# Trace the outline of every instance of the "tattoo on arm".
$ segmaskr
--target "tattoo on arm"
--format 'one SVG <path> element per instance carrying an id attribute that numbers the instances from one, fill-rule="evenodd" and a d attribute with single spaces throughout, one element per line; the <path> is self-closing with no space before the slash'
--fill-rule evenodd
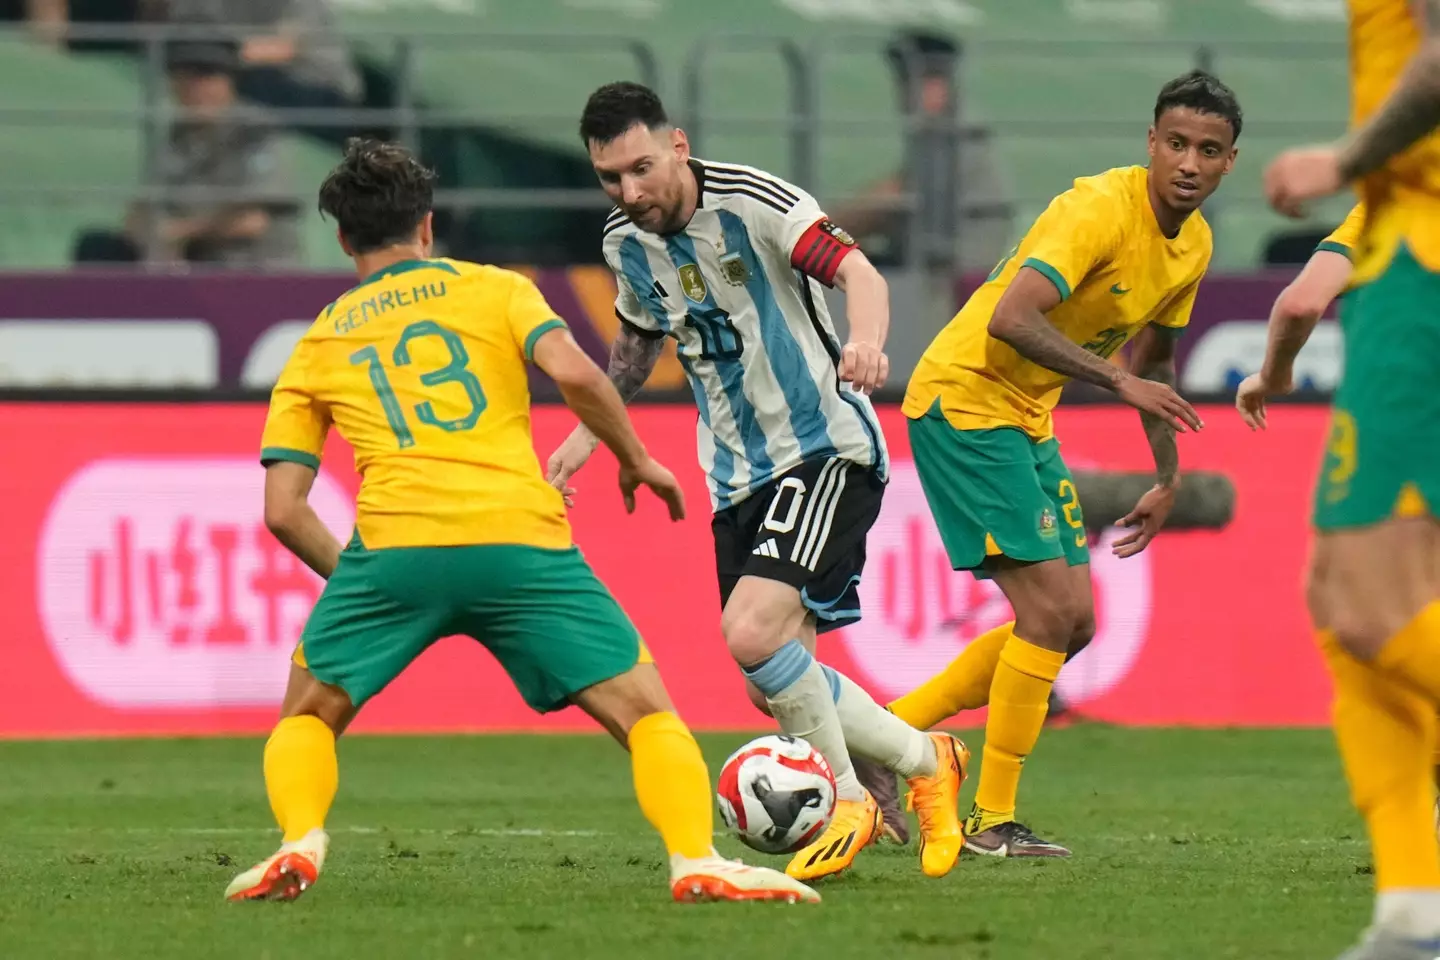
<path id="1" fill-rule="evenodd" d="M 1354 180 L 1378 169 L 1390 158 L 1404 150 L 1440 125 L 1440 0 L 1425 0 L 1416 12 L 1423 17 L 1425 37 L 1419 50 L 1412 58 L 1396 87 L 1377 113 L 1343 145 L 1340 158 L 1341 175 L 1347 181 Z"/>
<path id="2" fill-rule="evenodd" d="M 1158 482 L 1167 487 L 1173 484 L 1178 474 L 1179 462 L 1175 430 L 1165 419 L 1140 411 L 1142 424 L 1154 458 Z M 1176 384 L 1176 369 L 1173 360 L 1151 363 L 1135 372 L 1142 378 L 1164 383 L 1173 388 Z"/>
<path id="3" fill-rule="evenodd" d="M 1106 360 L 1085 350 L 1065 337 L 1037 310 L 1025 310 L 1020 322 L 1011 324 L 995 335 L 1025 358 L 1062 375 L 1112 389 L 1121 371 Z"/>
<path id="4" fill-rule="evenodd" d="M 663 349 L 665 339 L 645 337 L 622 325 L 613 343 L 606 373 L 624 401 L 628 403 L 639 391 L 649 377 Z"/>

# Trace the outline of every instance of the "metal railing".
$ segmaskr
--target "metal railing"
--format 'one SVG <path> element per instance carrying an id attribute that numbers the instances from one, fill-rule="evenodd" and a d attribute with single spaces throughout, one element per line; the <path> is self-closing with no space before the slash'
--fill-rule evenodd
<path id="1" fill-rule="evenodd" d="M 787 144 L 788 178 L 807 187 L 818 182 L 822 135 L 873 134 L 877 121 L 909 138 L 937 123 L 912 113 L 871 117 L 828 116 L 821 103 L 820 65 L 839 52 L 878 48 L 875 34 L 822 34 L 805 41 L 754 33 L 710 34 L 698 38 L 680 59 L 677 119 L 685 124 L 698 153 L 715 133 L 778 132 Z M 657 52 L 648 42 L 636 38 L 556 32 L 392 33 L 346 29 L 345 38 L 368 49 L 389 49 L 388 70 L 394 85 L 394 105 L 386 108 L 313 109 L 269 106 L 260 122 L 283 126 L 345 130 L 385 129 L 412 148 L 419 148 L 423 131 L 433 128 L 503 127 L 508 124 L 575 123 L 575 114 L 490 112 L 424 104 L 418 89 L 418 57 L 423 50 L 459 44 L 472 49 L 533 51 L 536 56 L 567 56 L 576 51 L 611 51 L 628 57 L 637 79 L 662 92 L 666 89 Z M 166 24 L 75 25 L 69 26 L 69 40 L 132 43 L 140 56 L 142 101 L 132 109 L 25 107 L 0 107 L 0 126 L 51 125 L 136 125 L 142 138 L 143 182 L 133 185 L 67 187 L 0 182 L 0 202 L 115 200 L 167 203 L 196 197 L 164 182 L 159 165 L 172 124 L 185 116 L 170 103 L 165 68 L 167 43 L 178 40 L 234 40 L 261 35 L 255 28 Z M 712 109 L 711 94 L 723 81 L 712 76 L 717 59 L 730 52 L 752 53 L 772 50 L 784 70 L 786 112 L 780 116 L 720 116 Z M 436 208 L 470 209 L 598 210 L 610 205 L 599 190 L 575 188 L 457 188 L 437 191 Z M 995 117 L 978 126 L 955 118 L 940 121 L 960 143 L 976 143 L 988 136 L 1080 134 L 1104 137 L 1134 131 L 1134 120 Z M 1245 40 L 1221 45 L 1146 40 L 1146 52 L 1175 51 L 1194 64 L 1212 69 L 1234 55 L 1267 53 L 1292 59 L 1344 57 L 1342 44 Z M 826 195 L 827 203 L 882 209 L 908 218 L 908 248 L 912 253 L 934 245 L 934 238 L 922 236 L 919 215 L 926 198 L 905 191 L 890 197 Z M 1133 41 L 977 40 L 987 56 L 1083 51 L 1092 56 L 1114 45 L 1133 49 Z M 1266 129 L 1302 138 L 1341 129 L 1342 117 L 1332 125 L 1306 121 L 1268 121 Z M 274 201 L 273 191 L 200 191 L 203 200 L 236 203 Z M 309 188 L 290 197 L 308 207 Z M 906 50 L 903 55 L 915 67 L 918 55 Z M 963 59 L 957 82 L 964 91 Z"/>

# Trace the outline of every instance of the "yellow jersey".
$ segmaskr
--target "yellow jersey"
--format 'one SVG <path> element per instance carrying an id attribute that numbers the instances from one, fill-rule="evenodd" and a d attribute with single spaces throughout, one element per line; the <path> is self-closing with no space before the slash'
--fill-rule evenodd
<path id="1" fill-rule="evenodd" d="M 1047 316 L 1067 339 L 1107 359 L 1150 322 L 1177 329 L 1187 325 L 1200 279 L 1208 267 L 1212 249 L 1212 232 L 1198 211 L 1187 217 L 1175 239 L 1163 236 L 1149 200 L 1147 167 L 1131 166 L 1076 180 L 1072 189 L 1055 198 L 1022 239 L 928 347 L 911 377 L 903 406 L 906 416 L 922 417 L 937 400 L 947 420 L 959 430 L 1015 426 L 1039 441 L 1053 436 L 1052 413 L 1067 377 L 1029 361 L 987 332 L 996 304 L 1022 267 L 1037 269 L 1055 284 L 1063 299 Z"/>
<path id="2" fill-rule="evenodd" d="M 444 259 L 406 261 L 377 272 L 325 308 L 295 348 L 273 390 L 262 442 L 262 463 L 287 460 L 318 468 L 327 432 L 332 424 L 353 449 L 361 484 L 356 503 L 356 533 L 369 548 L 504 543 L 566 549 L 572 541 L 560 493 L 545 482 L 532 442 L 526 362 L 541 335 L 563 325 L 532 281 L 505 269 Z"/>
<path id="3" fill-rule="evenodd" d="M 1356 283 L 1369 282 L 1384 270 L 1403 241 L 1417 260 L 1430 271 L 1440 271 L 1440 131 L 1433 132 L 1415 143 L 1357 184 L 1368 213 L 1356 258 Z M 1349 33 L 1352 106 L 1351 127 L 1359 127 L 1375 114 L 1395 87 L 1406 66 L 1419 49 L 1425 33 L 1410 0 L 1349 0 Z"/>
<path id="4" fill-rule="evenodd" d="M 1355 257 L 1355 252 L 1359 245 L 1366 217 L 1365 203 L 1354 205 L 1344 220 L 1336 229 L 1317 245 L 1316 251 L 1328 251 L 1342 254 L 1353 261 Z"/>

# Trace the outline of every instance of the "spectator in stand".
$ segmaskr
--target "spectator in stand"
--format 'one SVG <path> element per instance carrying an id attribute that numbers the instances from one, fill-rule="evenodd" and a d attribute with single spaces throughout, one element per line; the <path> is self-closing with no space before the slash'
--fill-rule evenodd
<path id="1" fill-rule="evenodd" d="M 835 220 L 856 236 L 878 264 L 908 263 L 945 273 L 990 270 L 1012 242 L 1012 208 L 1004 199 L 1004 185 L 985 129 L 964 123 L 955 81 L 960 51 L 954 40 L 938 35 L 919 32 L 902 34 L 885 51 L 895 76 L 902 112 L 915 124 L 906 136 L 903 170 L 865 191 L 869 198 L 892 198 L 910 192 L 920 204 L 914 215 L 870 205 L 836 213 Z M 920 249 L 910 250 L 912 238 L 919 239 Z"/>
<path id="2" fill-rule="evenodd" d="M 235 80 L 241 98 L 266 106 L 315 109 L 355 107 L 362 102 L 365 91 L 361 76 L 338 28 L 329 0 L 168 0 L 168 21 L 179 24 L 235 26 L 246 31 L 239 48 L 240 70 Z M 316 127 L 310 132 L 342 143 L 349 131 L 338 127 Z"/>
<path id="3" fill-rule="evenodd" d="M 56 45 L 65 44 L 72 52 L 94 52 L 98 51 L 133 52 L 138 48 L 134 41 L 117 39 L 72 39 L 70 24 L 93 25 L 127 24 L 146 17 L 147 11 L 160 0 L 0 0 L 0 20 L 25 20 L 32 36 L 43 42 Z"/>
<path id="4" fill-rule="evenodd" d="M 182 112 L 172 126 L 155 180 L 177 192 L 162 202 L 140 202 L 131 209 L 123 234 L 93 233 L 82 236 L 76 257 L 79 261 L 136 260 L 222 264 L 237 267 L 279 267 L 295 260 L 297 244 L 297 205 L 293 194 L 284 187 L 278 155 L 281 145 L 266 115 L 238 102 L 233 78 L 238 62 L 234 43 L 189 41 L 170 44 L 166 66 L 175 99 Z"/>

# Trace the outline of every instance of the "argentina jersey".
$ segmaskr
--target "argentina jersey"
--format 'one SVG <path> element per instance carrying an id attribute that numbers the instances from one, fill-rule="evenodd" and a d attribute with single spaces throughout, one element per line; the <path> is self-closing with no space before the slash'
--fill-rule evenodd
<path id="1" fill-rule="evenodd" d="M 613 211 L 605 228 L 604 255 L 617 280 L 616 313 L 629 328 L 645 337 L 673 336 L 699 411 L 697 431 L 700 461 L 708 476 L 713 510 L 720 511 L 741 502 L 762 486 L 803 463 L 838 458 L 876 469 L 883 479 L 887 468 L 884 440 L 870 400 L 839 381 L 840 345 L 822 293 L 811 280 L 830 283 L 852 240 L 830 224 L 814 199 L 800 188 L 753 168 L 691 159 L 700 194 L 694 216 L 683 231 L 669 236 L 643 232 L 619 211 Z"/>

